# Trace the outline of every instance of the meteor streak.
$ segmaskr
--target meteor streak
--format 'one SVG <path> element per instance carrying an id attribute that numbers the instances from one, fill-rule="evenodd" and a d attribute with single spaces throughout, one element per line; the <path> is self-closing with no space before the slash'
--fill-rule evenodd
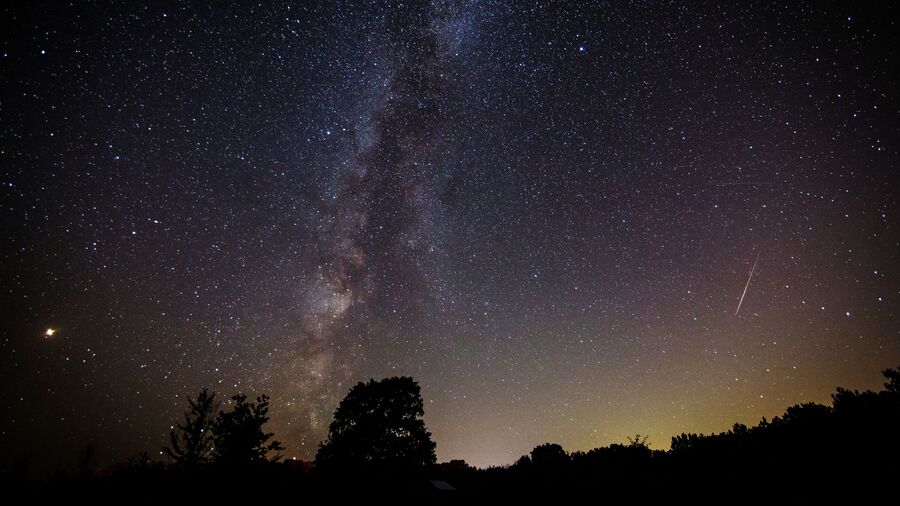
<path id="1" fill-rule="evenodd" d="M 737 316 L 740 310 L 743 301 L 747 292 L 748 288 L 756 267 L 759 257 L 759 253 L 758 253 L 751 270 L 746 284 L 741 297 L 739 303 L 735 312 L 735 316 Z"/>

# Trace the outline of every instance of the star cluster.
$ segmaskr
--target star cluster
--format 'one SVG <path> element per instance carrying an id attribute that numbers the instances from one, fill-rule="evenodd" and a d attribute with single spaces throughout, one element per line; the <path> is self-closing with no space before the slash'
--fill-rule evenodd
<path id="1" fill-rule="evenodd" d="M 635 432 L 649 434 L 652 447 L 665 448 L 674 433 L 715 431 L 779 414 L 790 403 L 827 400 L 834 387 L 875 388 L 879 370 L 900 364 L 897 204 L 897 7 L 815 2 L 752 4 L 416 1 L 407 3 L 61 4 L 36 2 L 3 7 L 0 64 L 0 215 L 2 221 L 0 361 L 0 448 L 5 456 L 30 455 L 36 462 L 63 462 L 92 441 L 107 464 L 161 445 L 189 395 L 208 385 L 221 393 L 267 393 L 273 397 L 271 428 L 294 458 L 312 459 L 338 401 L 357 380 L 409 374 L 421 383 L 439 460 L 461 458 L 479 466 L 509 463 L 538 443 L 555 441 L 574 451 L 622 441 Z"/>

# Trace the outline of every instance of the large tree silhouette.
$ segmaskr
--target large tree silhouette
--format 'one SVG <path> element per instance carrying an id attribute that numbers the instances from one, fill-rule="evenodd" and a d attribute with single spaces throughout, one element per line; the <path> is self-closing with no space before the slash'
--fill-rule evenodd
<path id="1" fill-rule="evenodd" d="M 370 464 L 406 466 L 420 466 L 435 463 L 435 445 L 421 418 L 424 414 L 424 405 L 418 384 L 411 377 L 392 377 L 379 381 L 371 380 L 367 383 L 359 383 L 353 387 L 339 405 L 329 429 L 329 437 L 320 447 L 316 459 L 318 465 L 356 466 Z"/>
<path id="2" fill-rule="evenodd" d="M 217 404 L 215 398 L 215 394 L 204 387 L 195 399 L 188 398 L 188 408 L 185 412 L 183 421 L 177 424 L 170 432 L 170 445 L 163 448 L 163 452 L 179 465 L 191 466 L 206 462 L 212 457 L 213 439 L 212 429 L 216 419 Z"/>

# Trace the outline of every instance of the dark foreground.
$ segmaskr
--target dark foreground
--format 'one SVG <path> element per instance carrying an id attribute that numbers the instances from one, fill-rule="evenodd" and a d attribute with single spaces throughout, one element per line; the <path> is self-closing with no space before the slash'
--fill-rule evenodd
<path id="1" fill-rule="evenodd" d="M 749 427 L 737 423 L 730 431 L 711 435 L 683 434 L 672 439 L 671 451 L 651 450 L 639 436 L 624 444 L 568 454 L 557 444 L 541 445 L 509 467 L 478 470 L 458 461 L 425 467 L 324 467 L 298 462 L 266 462 L 250 466 L 199 465 L 190 467 L 169 465 L 143 458 L 102 470 L 89 470 L 43 479 L 27 479 L 22 470 L 4 469 L 1 483 L 7 495 L 21 496 L 26 502 L 108 504 L 203 504 L 282 501 L 293 504 L 632 504 L 637 503 L 736 504 L 894 504 L 900 496 L 900 369 L 885 371 L 888 381 L 883 392 L 837 390 L 831 407 L 812 403 L 789 407 L 783 416 Z"/>

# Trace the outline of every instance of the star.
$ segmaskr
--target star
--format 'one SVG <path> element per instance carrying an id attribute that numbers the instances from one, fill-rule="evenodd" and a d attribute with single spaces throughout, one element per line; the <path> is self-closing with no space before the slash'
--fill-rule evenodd
<path id="1" fill-rule="evenodd" d="M 157 434 L 171 424 L 172 400 L 214 383 L 223 399 L 244 389 L 273 396 L 271 431 L 289 444 L 288 455 L 311 460 L 348 385 L 389 375 L 412 375 L 429 394 L 427 414 L 441 460 L 459 458 L 483 466 L 511 463 L 541 435 L 564 439 L 570 452 L 616 441 L 618 428 L 648 428 L 661 449 L 674 433 L 721 431 L 728 422 L 780 414 L 780 398 L 811 400 L 806 393 L 861 380 L 856 365 L 873 373 L 900 359 L 894 308 L 894 171 L 889 140 L 896 137 L 893 49 L 895 8 L 861 1 L 835 10 L 808 1 L 761 7 L 706 4 L 523 8 L 515 2 L 402 2 L 385 9 L 377 3 L 327 2 L 312 6 L 277 0 L 263 13 L 253 6 L 199 8 L 187 2 L 170 12 L 125 5 L 110 11 L 75 2 L 61 19 L 44 7 L 12 2 L 5 17 L 28 29 L 0 31 L 0 58 L 19 94 L 0 108 L 3 135 L 17 144 L 0 149 L 4 240 L 0 305 L 8 316 L 3 334 L 47 342 L 0 355 L 0 370 L 22 375 L 2 383 L 1 399 L 20 386 L 34 399 L 45 399 L 46 389 L 105 388 L 108 376 L 141 386 L 140 393 L 73 395 L 38 406 L 22 404 L 0 418 L 0 433 L 16 433 L 16 451 L 96 430 L 99 420 L 68 415 L 95 401 L 90 413 L 115 412 L 141 425 L 101 439 L 104 459 L 157 448 L 137 435 Z M 45 368 L 55 352 L 105 363 L 31 381 L 26 371 Z M 19 425 L 37 410 L 76 426 Z M 770 386 L 771 377 L 797 363 L 795 378 Z M 689 406 L 697 425 L 672 421 L 680 406 Z M 64 445 L 53 445 L 52 464 L 70 458 Z"/>

